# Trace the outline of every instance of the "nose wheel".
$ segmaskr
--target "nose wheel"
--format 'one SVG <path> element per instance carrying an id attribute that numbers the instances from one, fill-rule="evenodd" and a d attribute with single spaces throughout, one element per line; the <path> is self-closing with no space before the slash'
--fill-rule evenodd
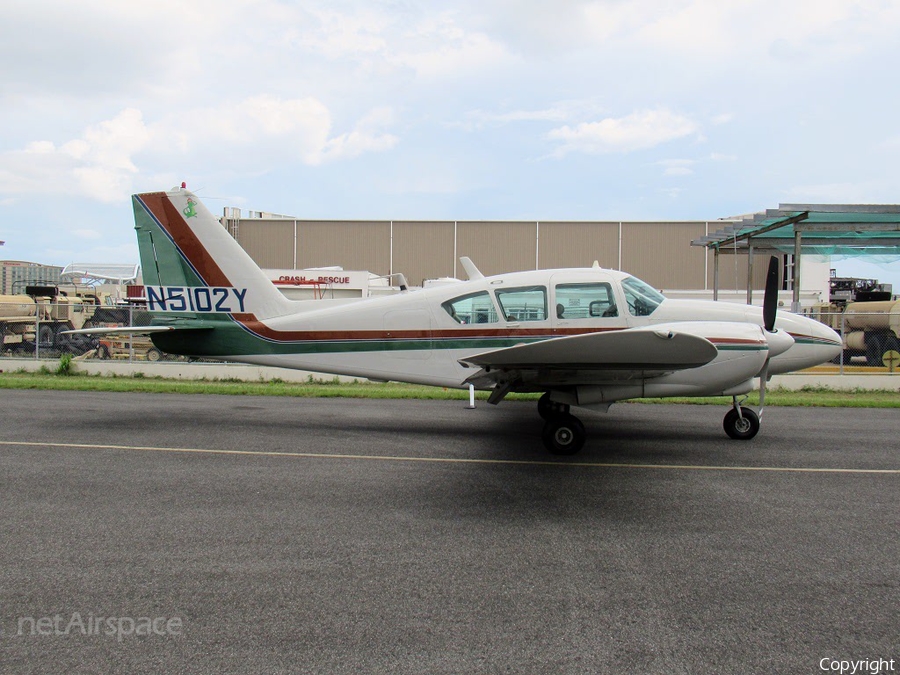
<path id="1" fill-rule="evenodd" d="M 743 407 L 735 403 L 734 407 L 725 415 L 723 422 L 723 426 L 726 433 L 730 438 L 738 440 L 750 440 L 758 433 L 760 426 L 760 420 L 758 414 L 753 410 L 747 407 Z"/>

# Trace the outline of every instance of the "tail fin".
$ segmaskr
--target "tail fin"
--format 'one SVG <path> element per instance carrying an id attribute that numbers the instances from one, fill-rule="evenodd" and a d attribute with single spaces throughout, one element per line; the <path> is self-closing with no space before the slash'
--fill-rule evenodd
<path id="1" fill-rule="evenodd" d="M 176 188 L 171 191 L 133 195 L 134 217 L 149 310 L 207 317 L 230 314 L 245 318 L 267 319 L 290 313 L 291 304 L 264 274 L 250 257 L 191 191 Z"/>

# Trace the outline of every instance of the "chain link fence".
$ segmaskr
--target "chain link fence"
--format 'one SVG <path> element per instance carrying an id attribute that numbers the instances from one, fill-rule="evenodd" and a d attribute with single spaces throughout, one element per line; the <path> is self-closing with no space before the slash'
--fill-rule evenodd
<path id="1" fill-rule="evenodd" d="M 66 334 L 66 331 L 87 328 L 133 326 L 146 326 L 150 324 L 151 315 L 140 306 L 103 306 L 83 302 L 76 298 L 63 302 L 51 303 L 33 299 L 27 295 L 15 296 L 3 296 L 0 302 L 0 336 L 2 343 L 0 357 L 15 358 L 58 359 L 63 353 L 86 359 L 141 361 L 182 360 L 183 357 L 166 354 L 154 346 L 149 337 L 127 333 L 104 335 Z"/>
<path id="2" fill-rule="evenodd" d="M 815 308 L 806 311 L 805 314 L 829 326 L 841 335 L 843 346 L 842 352 L 833 362 L 837 372 L 863 372 L 887 374 L 900 373 L 900 302 L 896 306 L 887 302 L 884 311 L 876 312 L 859 312 L 849 309 L 845 312 L 840 312 Z"/>

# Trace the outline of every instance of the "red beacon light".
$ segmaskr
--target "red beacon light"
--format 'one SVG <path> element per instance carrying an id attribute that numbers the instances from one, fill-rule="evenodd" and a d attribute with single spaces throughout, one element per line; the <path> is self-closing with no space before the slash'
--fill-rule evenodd
<path id="1" fill-rule="evenodd" d="M 186 189 L 186 182 L 182 182 L 181 184 L 181 188 L 184 189 Z"/>

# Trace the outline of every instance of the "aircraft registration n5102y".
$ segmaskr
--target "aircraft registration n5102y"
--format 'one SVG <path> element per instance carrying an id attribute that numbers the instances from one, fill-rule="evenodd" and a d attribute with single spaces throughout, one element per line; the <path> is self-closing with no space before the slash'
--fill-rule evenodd
<path id="1" fill-rule="evenodd" d="M 287 300 L 193 193 L 184 188 L 133 196 L 135 223 L 152 326 L 143 329 L 160 350 L 173 354 L 443 387 L 490 390 L 489 402 L 497 404 L 510 392 L 543 392 L 536 409 L 545 420 L 542 441 L 554 454 L 573 454 L 583 446 L 587 434 L 572 407 L 605 411 L 615 401 L 641 397 L 730 396 L 733 402 L 724 419 L 725 432 L 734 439 L 751 439 L 759 431 L 759 413 L 739 403 L 759 377 L 762 409 L 767 377 L 827 362 L 840 353 L 841 339 L 831 328 L 805 317 L 777 311 L 778 261 L 772 258 L 763 309 L 717 302 L 668 299 L 642 281 L 623 272 L 598 268 L 538 270 L 484 277 L 470 260 L 462 259 L 469 281 L 340 304 L 319 300 Z"/>

